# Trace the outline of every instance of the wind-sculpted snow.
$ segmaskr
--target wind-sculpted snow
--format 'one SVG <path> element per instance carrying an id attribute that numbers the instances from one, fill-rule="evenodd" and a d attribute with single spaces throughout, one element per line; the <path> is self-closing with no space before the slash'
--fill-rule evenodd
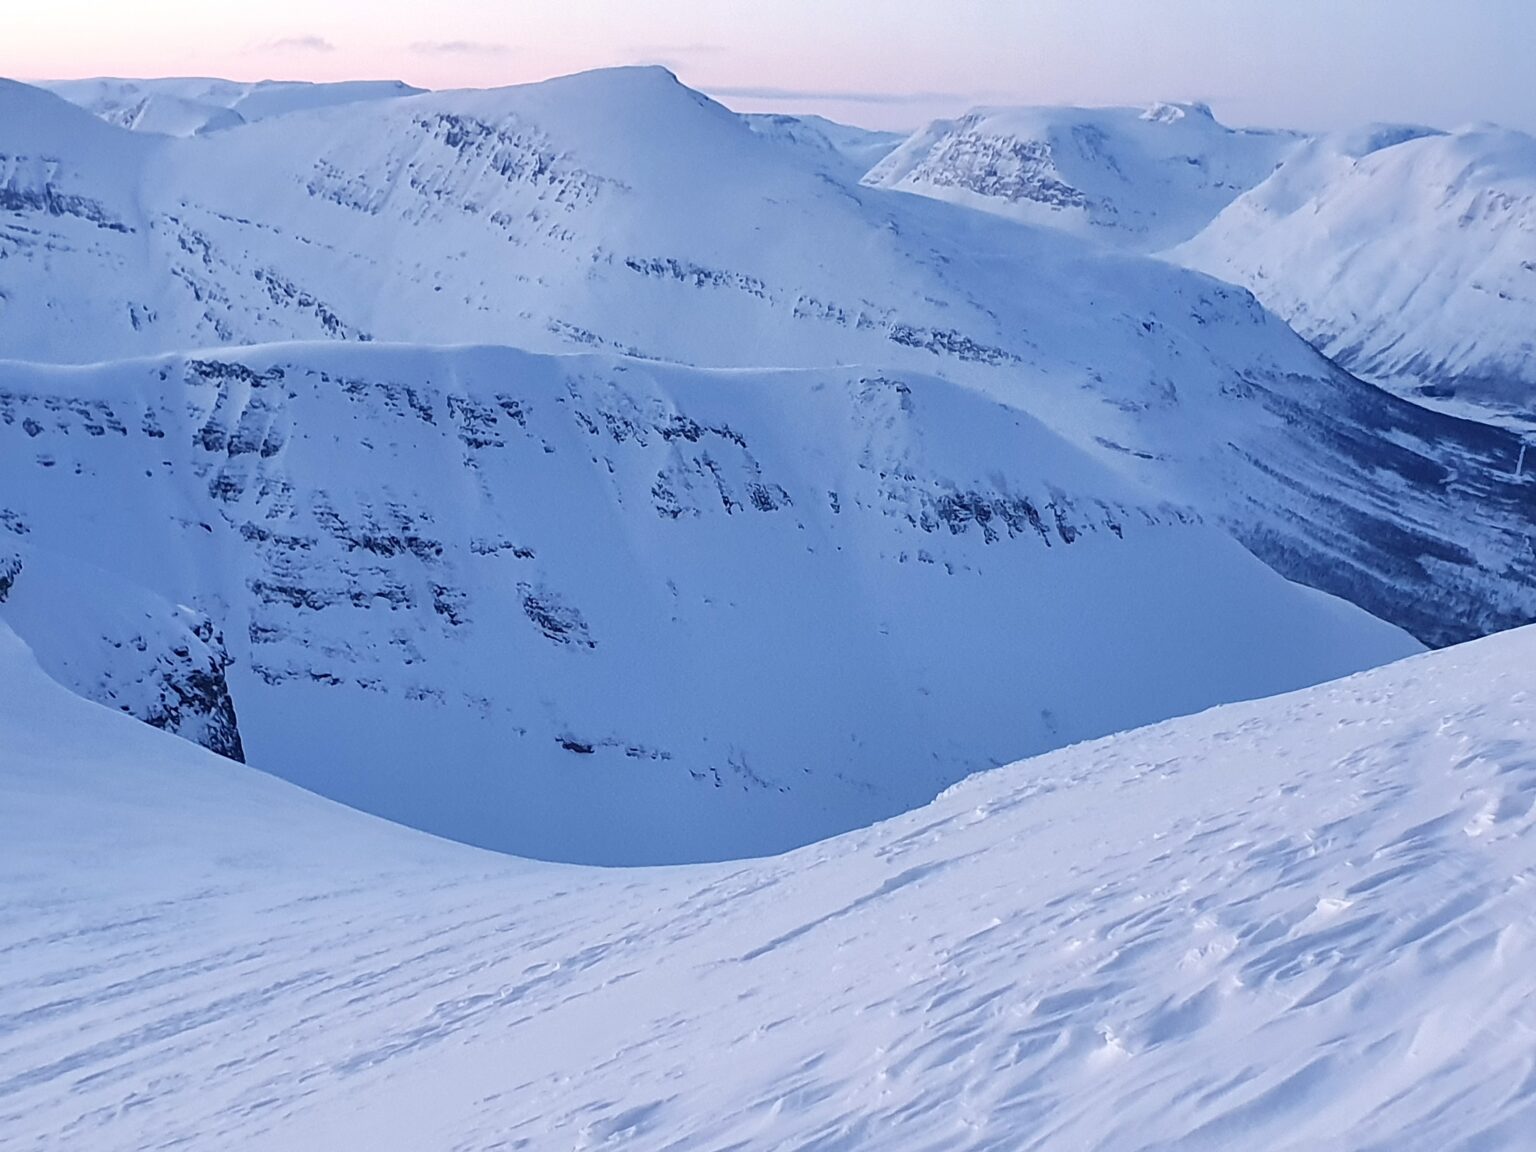
<path id="1" fill-rule="evenodd" d="M 1170 255 L 1180 261 L 1248 287 L 1318 347 L 1352 371 L 1426 404 L 1530 428 L 1536 425 L 1536 142 L 1522 133 L 1480 128 L 1449 134 L 1411 129 L 1383 130 L 1315 142 L 1223 213 L 1205 232 Z"/>
<path id="2" fill-rule="evenodd" d="M 0 632 L 0 956 L 0 1146 L 30 1149 L 556 1148 L 705 1149 L 1023 1149 L 1467 1152 L 1524 1147 L 1536 1119 L 1536 715 L 1530 679 L 1536 635 L 1527 629 L 1290 696 L 1230 707 L 1058 752 L 970 779 L 919 812 L 772 860 L 660 870 L 592 870 L 531 864 L 442 843 L 350 812 L 83 703 L 47 683 Z"/>
<path id="3" fill-rule="evenodd" d="M 328 342 L 70 368 L 0 363 L 0 534 L 105 572 L 211 619 L 229 643 L 228 682 L 249 762 L 344 801 L 455 838 L 552 858 L 607 862 L 699 860 L 776 851 L 913 807 L 977 768 L 1138 723 L 1315 682 L 1415 651 L 1409 637 L 1349 606 L 1279 579 L 1193 511 L 1124 481 L 1020 413 L 932 377 L 862 370 L 712 373 L 596 356 L 550 359 L 498 348 L 427 349 Z"/>

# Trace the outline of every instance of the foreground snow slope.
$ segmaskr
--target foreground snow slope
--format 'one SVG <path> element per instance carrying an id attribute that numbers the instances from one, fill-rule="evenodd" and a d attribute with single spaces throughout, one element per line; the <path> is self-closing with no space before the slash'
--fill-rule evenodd
<path id="1" fill-rule="evenodd" d="M 864 1149 L 1331 1150 L 1402 1152 L 1524 1148 L 1536 1122 L 1536 704 L 1530 684 L 1536 633 L 1526 629 L 1290 696 L 1239 705 L 1051 754 L 971 779 L 923 810 L 774 860 L 660 870 L 605 871 L 536 865 L 449 845 L 363 817 L 80 701 L 43 679 L 9 635 L 0 635 L 0 952 L 0 1148 L 23 1150 L 398 1148 Z"/>
<path id="2" fill-rule="evenodd" d="M 599 356 L 544 357 L 503 349 L 331 344 L 281 346 L 72 369 L 0 362 L 0 563 L 10 541 L 146 590 L 221 629 L 235 662 L 226 675 L 249 761 L 343 801 L 457 839 L 542 857 L 603 863 L 700 861 L 780 851 L 914 807 L 978 767 L 1203 707 L 1308 685 L 1417 651 L 1409 636 L 1349 605 L 1281 579 L 1188 509 L 1128 483 L 1020 413 L 935 378 L 859 371 L 707 372 Z M 82 619 L 117 596 L 84 594 L 21 554 L 6 618 L 73 687 L 153 721 L 155 704 L 116 693 L 125 625 Z M 105 655 L 101 668 L 81 671 L 81 652 Z"/>
<path id="3" fill-rule="evenodd" d="M 1109 467 L 1220 523 L 1282 574 L 1342 596 L 1438 645 L 1536 619 L 1536 560 L 1525 540 L 1536 526 L 1536 491 L 1513 479 L 1520 445 L 1509 435 L 1432 416 L 1340 372 L 1242 291 L 1156 260 L 1116 254 L 1055 229 L 1035 228 L 915 196 L 858 186 L 831 153 L 805 134 L 751 124 L 656 69 L 621 69 L 511 89 L 358 101 L 191 139 L 154 138 L 113 128 L 41 90 L 0 86 L 0 355 L 74 363 L 238 342 L 303 338 L 512 343 L 538 351 L 598 350 L 710 367 L 873 365 L 944 376 L 1026 412 Z"/>
<path id="4" fill-rule="evenodd" d="M 1205 105 L 1164 103 L 1145 108 L 1008 107 L 974 110 L 958 120 L 939 120 L 913 135 L 866 173 L 865 184 L 914 193 L 1073 232 L 1133 251 L 1155 252 L 1193 236 L 1234 199 L 1266 178 L 1303 138 L 1287 132 L 1231 129 L 1219 123 Z"/>
<path id="5" fill-rule="evenodd" d="M 1355 373 L 1430 404 L 1536 427 L 1536 139 L 1518 132 L 1480 127 L 1450 134 L 1418 129 L 1380 129 L 1317 141 L 1293 156 L 1273 177 L 1234 203 L 1197 238 L 1170 254 L 1177 260 L 1247 287 L 1318 347 Z"/>

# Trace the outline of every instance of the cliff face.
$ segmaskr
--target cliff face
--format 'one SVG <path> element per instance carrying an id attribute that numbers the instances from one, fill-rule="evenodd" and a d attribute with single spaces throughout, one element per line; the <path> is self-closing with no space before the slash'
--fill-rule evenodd
<path id="1" fill-rule="evenodd" d="M 329 342 L 71 368 L 0 365 L 0 521 L 8 538 L 154 593 L 128 633 L 102 624 L 66 679 L 86 692 L 354 805 L 457 838 L 536 855 L 605 862 L 670 861 L 769 853 L 893 814 L 1008 756 L 1362 668 L 1416 649 L 1398 630 L 1279 579 L 1195 510 L 1126 481 L 1030 418 L 951 383 L 915 374 L 864 371 L 710 372 L 609 357 L 542 357 L 500 348 L 422 349 Z M 111 589 L 49 600 L 62 620 L 76 603 L 113 604 Z M 36 611 L 17 625 L 50 661 L 43 617 Z M 168 643 L 148 643 L 149 617 L 179 624 Z M 103 681 L 96 670 L 132 656 L 132 668 Z M 30 571 L 23 567 L 7 610 L 21 606 Z"/>
<path id="2" fill-rule="evenodd" d="M 27 642 L 46 671 L 82 696 L 135 717 L 239 762 L 245 758 L 237 716 L 226 673 L 232 662 L 219 627 L 203 612 L 176 604 L 113 573 L 47 550 L 33 548 L 13 531 L 0 535 L 0 616 Z"/>

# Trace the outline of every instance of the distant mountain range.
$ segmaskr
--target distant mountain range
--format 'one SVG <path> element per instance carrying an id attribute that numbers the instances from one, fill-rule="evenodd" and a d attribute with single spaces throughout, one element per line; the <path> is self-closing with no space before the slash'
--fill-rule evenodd
<path id="1" fill-rule="evenodd" d="M 1536 138 L 1484 125 L 1449 133 L 1416 126 L 1383 125 L 1324 137 L 1227 129 L 1202 105 L 1158 105 L 1146 110 L 1039 108 L 981 110 L 918 132 L 867 173 L 866 183 L 920 194 L 1083 235 L 1120 249 L 1156 253 L 1247 288 L 1328 356 L 1358 376 L 1435 408 L 1528 430 L 1536 424 Z"/>

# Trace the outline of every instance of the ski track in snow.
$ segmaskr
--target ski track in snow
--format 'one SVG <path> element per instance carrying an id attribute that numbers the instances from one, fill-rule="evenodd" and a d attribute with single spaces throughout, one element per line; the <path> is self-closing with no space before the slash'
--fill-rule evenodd
<path id="1" fill-rule="evenodd" d="M 1518 1149 L 1536 1127 L 1536 737 L 1529 681 L 1536 631 L 1526 629 L 1274 700 L 1242 704 L 1050 754 L 971 779 L 915 813 L 778 858 L 726 865 L 611 871 L 531 864 L 441 842 L 355 814 L 73 698 L 42 678 L 14 640 L 1 636 L 0 764 L 3 909 L 0 915 L 0 1147 L 20 1149 L 281 1148 L 691 1148 Z"/>

